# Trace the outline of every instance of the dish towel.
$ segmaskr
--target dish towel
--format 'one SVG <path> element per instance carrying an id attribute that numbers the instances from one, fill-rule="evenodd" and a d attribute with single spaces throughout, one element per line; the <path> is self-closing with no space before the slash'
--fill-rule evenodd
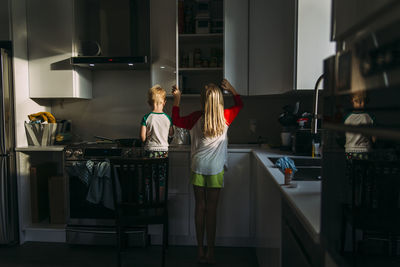
<path id="1" fill-rule="evenodd" d="M 86 200 L 94 204 L 103 204 L 104 207 L 114 210 L 114 203 L 112 186 L 111 175 L 111 168 L 110 163 L 107 159 L 106 161 L 100 162 L 94 165 L 93 171 L 94 171 L 90 181 L 88 193 Z M 118 178 L 115 177 L 115 183 L 117 194 L 117 200 L 120 201 L 121 199 L 121 190 Z"/>
<path id="2" fill-rule="evenodd" d="M 277 160 L 275 164 L 276 167 L 280 168 L 280 169 L 283 173 L 287 167 L 288 168 L 292 169 L 293 173 L 297 171 L 297 167 L 296 169 L 294 162 L 291 158 L 287 157 L 282 157 Z"/>

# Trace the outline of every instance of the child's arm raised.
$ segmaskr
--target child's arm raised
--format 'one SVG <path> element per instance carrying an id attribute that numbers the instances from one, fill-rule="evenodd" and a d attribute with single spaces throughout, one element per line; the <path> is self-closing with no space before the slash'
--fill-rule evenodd
<path id="1" fill-rule="evenodd" d="M 225 109 L 224 111 L 224 115 L 226 120 L 227 125 L 230 125 L 233 121 L 243 106 L 243 103 L 239 95 L 234 88 L 229 82 L 226 78 L 221 83 L 222 90 L 223 89 L 228 91 L 231 92 L 234 98 L 235 105 L 233 107 Z"/>
<path id="2" fill-rule="evenodd" d="M 172 93 L 174 98 L 174 102 L 172 112 L 172 120 L 174 125 L 178 127 L 190 130 L 201 116 L 203 114 L 199 111 L 197 111 L 192 113 L 187 116 L 181 117 L 180 114 L 180 109 L 179 107 L 180 103 L 181 93 L 177 87 L 178 86 L 173 86 Z"/>

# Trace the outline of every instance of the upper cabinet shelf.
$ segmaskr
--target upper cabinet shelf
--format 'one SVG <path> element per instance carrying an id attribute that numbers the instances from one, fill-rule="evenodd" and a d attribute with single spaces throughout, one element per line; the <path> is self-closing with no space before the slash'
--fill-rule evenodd
<path id="1" fill-rule="evenodd" d="M 160 85 L 167 88 L 177 84 L 182 91 L 182 95 L 198 96 L 202 88 L 209 83 L 220 84 L 223 78 L 227 78 L 241 95 L 248 95 L 248 0 L 150 0 L 151 14 L 151 83 Z"/>
<path id="2" fill-rule="evenodd" d="M 224 38 L 223 17 L 223 0 L 204 0 L 198 1 L 188 0 L 178 1 L 178 53 L 179 57 L 178 80 L 178 85 L 182 90 L 182 94 L 198 94 L 206 84 L 211 83 L 219 84 L 223 78 L 223 65 L 224 51 L 223 42 Z"/>

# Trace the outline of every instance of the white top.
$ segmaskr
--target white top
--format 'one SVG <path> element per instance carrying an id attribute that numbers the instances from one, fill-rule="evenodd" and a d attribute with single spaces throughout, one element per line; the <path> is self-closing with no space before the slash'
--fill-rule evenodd
<path id="1" fill-rule="evenodd" d="M 142 125 L 146 127 L 146 139 L 144 149 L 150 151 L 168 151 L 168 140 L 169 130 L 172 125 L 171 117 L 164 113 L 160 113 L 150 112 L 143 117 L 142 121 Z"/>
<path id="2" fill-rule="evenodd" d="M 356 133 L 346 132 L 345 152 L 350 153 L 360 153 L 369 152 L 371 144 L 370 143 L 370 138 Z M 352 125 L 373 125 L 373 120 L 369 114 L 364 112 L 362 113 L 350 113 L 345 120 L 343 124 Z"/>
<path id="3" fill-rule="evenodd" d="M 203 115 L 196 123 L 190 131 L 191 139 L 191 170 L 196 173 L 206 175 L 214 175 L 222 172 L 227 161 L 227 149 L 228 139 L 227 137 L 228 125 L 225 126 L 223 133 L 219 136 L 211 138 L 205 137 L 202 130 L 202 125 L 204 124 Z"/>

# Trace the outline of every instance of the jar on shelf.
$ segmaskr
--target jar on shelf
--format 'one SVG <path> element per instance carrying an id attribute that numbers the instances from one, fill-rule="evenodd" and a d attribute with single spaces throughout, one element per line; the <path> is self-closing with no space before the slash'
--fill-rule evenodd
<path id="1" fill-rule="evenodd" d="M 207 68 L 209 67 L 209 60 L 205 59 L 203 59 L 202 62 L 202 67 Z"/>
<path id="2" fill-rule="evenodd" d="M 194 67 L 196 67 L 197 68 L 202 67 L 201 51 L 199 48 L 196 48 L 194 51 Z"/>

